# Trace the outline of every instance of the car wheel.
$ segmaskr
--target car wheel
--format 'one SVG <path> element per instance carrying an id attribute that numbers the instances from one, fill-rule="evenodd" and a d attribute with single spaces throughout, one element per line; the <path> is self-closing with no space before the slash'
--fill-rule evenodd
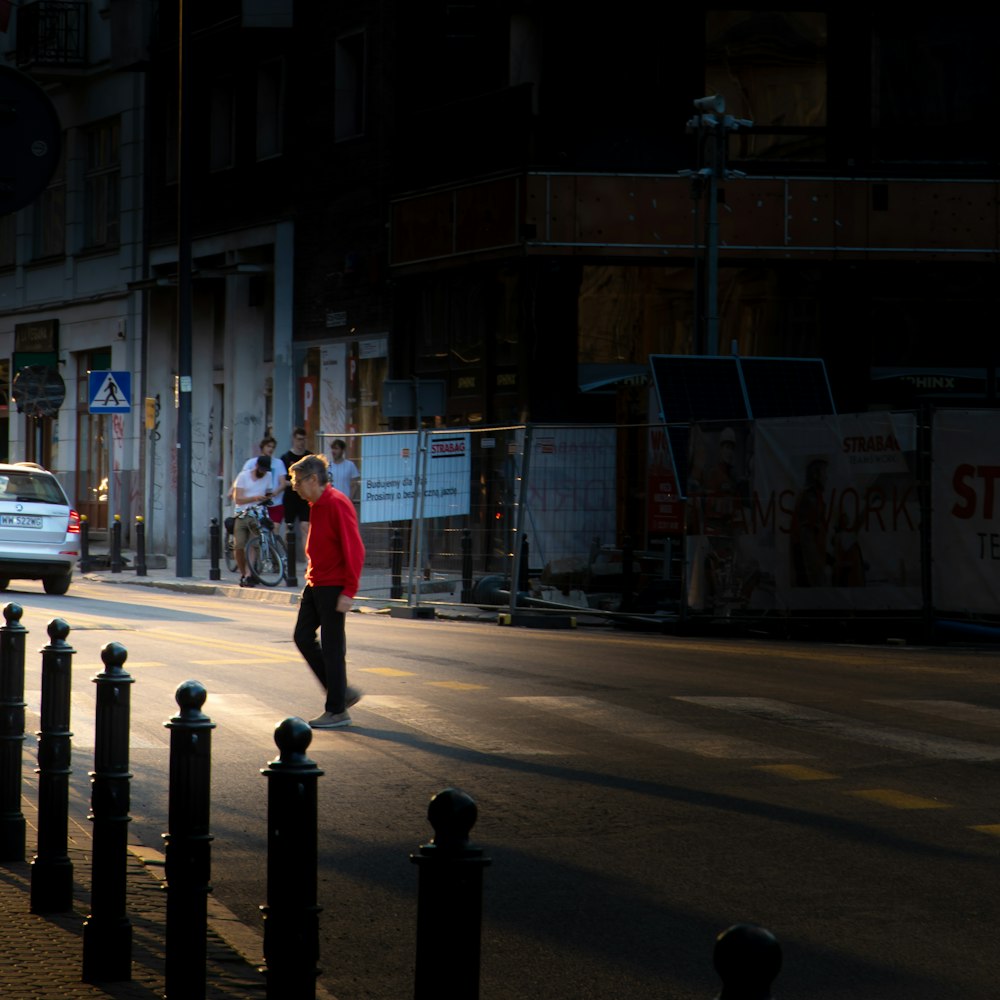
<path id="1" fill-rule="evenodd" d="M 69 588 L 72 577 L 72 573 L 67 573 L 61 575 L 44 577 L 43 582 L 43 587 L 46 593 L 52 595 L 62 595 L 66 594 Z"/>
<path id="2" fill-rule="evenodd" d="M 0 577 L 0 591 L 6 591 L 9 586 L 10 582 L 10 578 Z"/>

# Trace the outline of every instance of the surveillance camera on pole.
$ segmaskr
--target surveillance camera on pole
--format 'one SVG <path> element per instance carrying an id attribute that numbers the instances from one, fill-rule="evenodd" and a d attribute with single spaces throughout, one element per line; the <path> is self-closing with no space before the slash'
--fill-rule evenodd
<path id="1" fill-rule="evenodd" d="M 699 340 L 703 335 L 705 354 L 716 355 L 719 347 L 718 285 L 719 228 L 718 211 L 718 185 L 721 180 L 744 175 L 740 172 L 727 170 L 726 147 L 729 134 L 743 128 L 751 128 L 754 122 L 725 114 L 725 98 L 718 93 L 695 99 L 693 105 L 698 114 L 687 122 L 689 132 L 697 132 L 699 167 L 696 171 L 681 171 L 692 178 L 692 194 L 696 202 L 704 198 L 707 204 L 707 215 L 705 225 L 705 282 L 704 305 L 700 306 L 697 276 L 695 289 L 696 315 L 699 308 L 703 311 L 703 324 L 698 322 Z"/>

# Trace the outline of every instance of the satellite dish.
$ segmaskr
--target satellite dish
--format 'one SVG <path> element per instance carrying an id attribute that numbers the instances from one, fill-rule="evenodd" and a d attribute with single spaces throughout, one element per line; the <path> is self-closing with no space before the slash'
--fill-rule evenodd
<path id="1" fill-rule="evenodd" d="M 55 107 L 46 93 L 34 80 L 12 67 L 0 64 L 0 215 L 11 213 L 32 203 L 47 187 L 59 162 L 62 135 L 61 126 Z"/>

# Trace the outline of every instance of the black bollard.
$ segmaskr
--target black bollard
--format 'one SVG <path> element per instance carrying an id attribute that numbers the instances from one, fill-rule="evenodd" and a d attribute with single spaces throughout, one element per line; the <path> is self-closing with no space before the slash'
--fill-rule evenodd
<path id="1" fill-rule="evenodd" d="M 19 623 L 23 612 L 19 604 L 9 603 L 2 608 L 6 624 L 0 630 L 0 862 L 23 862 L 25 858 L 26 820 L 21 809 L 22 783 L 22 766 L 25 718 L 24 684 L 25 672 L 25 642 L 27 630 Z"/>
<path id="2" fill-rule="evenodd" d="M 409 859 L 419 867 L 414 999 L 433 1000 L 448 995 L 468 1000 L 479 1000 L 482 899 L 482 871 L 490 862 L 481 849 L 469 844 L 469 833 L 477 818 L 477 808 L 472 798 L 460 790 L 448 788 L 433 797 L 428 808 L 428 818 L 435 832 L 434 838 Z"/>
<path id="3" fill-rule="evenodd" d="M 715 968 L 723 982 L 723 988 L 717 1000 L 772 1000 L 771 985 L 780 971 L 782 964 L 782 954 L 780 945 L 774 935 L 765 928 L 750 924 L 736 924 L 719 934 L 715 943 L 713 959 Z"/>
<path id="4" fill-rule="evenodd" d="M 319 956 L 319 908 L 317 900 L 317 781 L 323 773 L 305 754 L 313 737 L 309 725 L 300 718 L 286 718 L 276 728 L 274 737 L 280 753 L 261 773 L 268 779 L 267 905 L 261 907 L 264 925 L 264 951 L 267 1000 L 315 1000 Z"/>
<path id="5" fill-rule="evenodd" d="M 462 590 L 461 599 L 464 604 L 472 601 L 472 582 L 473 570 L 472 547 L 472 536 L 469 530 L 465 528 L 461 540 L 462 562 Z"/>
<path id="6" fill-rule="evenodd" d="M 145 542 L 145 529 L 144 518 L 140 515 L 136 515 L 135 540 L 136 538 L 136 576 L 147 576 L 147 572 Z"/>
<path id="7" fill-rule="evenodd" d="M 393 529 L 390 544 L 391 566 L 391 582 L 390 597 L 395 600 L 403 596 L 402 576 L 403 544 L 401 531 L 398 527 Z"/>
<path id="8" fill-rule="evenodd" d="M 81 573 L 89 572 L 91 567 L 89 549 L 89 518 L 85 515 L 80 515 L 80 545 L 79 568 Z"/>
<path id="9" fill-rule="evenodd" d="M 286 585 L 290 587 L 298 587 L 297 574 L 297 562 L 296 531 L 295 520 L 287 522 L 285 541 L 286 553 Z"/>
<path id="10" fill-rule="evenodd" d="M 529 545 L 527 535 L 523 535 L 521 543 L 521 556 L 519 566 L 518 580 L 517 589 L 522 592 L 526 592 L 530 589 L 529 572 Z"/>
<path id="11" fill-rule="evenodd" d="M 221 536 L 219 523 L 217 518 L 212 518 L 210 523 L 209 534 L 209 543 L 210 565 L 209 579 L 216 581 L 221 579 L 220 561 L 221 555 Z"/>
<path id="12" fill-rule="evenodd" d="M 96 685 L 96 709 L 94 769 L 91 773 L 92 869 L 91 908 L 83 926 L 83 981 L 90 983 L 127 981 L 131 979 L 132 926 L 126 912 L 127 831 L 130 803 L 129 745 L 131 676 L 123 670 L 128 651 L 116 641 L 102 647 L 101 656 L 106 669 L 92 679 Z"/>
<path id="13" fill-rule="evenodd" d="M 41 730 L 38 734 L 38 814 L 37 853 L 31 861 L 31 913 L 67 912 L 72 908 L 73 866 L 68 856 L 68 800 L 72 734 L 69 730 L 72 653 L 76 651 L 65 642 L 71 628 L 63 619 L 55 618 L 48 625 L 49 644 L 42 649 L 41 684 Z"/>
<path id="14" fill-rule="evenodd" d="M 206 699 L 206 689 L 197 681 L 189 680 L 180 685 L 174 694 L 181 712 L 165 724 L 170 730 L 170 771 L 168 801 L 168 833 L 164 835 L 167 891 L 165 976 L 166 996 L 172 1000 L 204 1000 L 206 988 L 207 932 L 207 897 L 211 889 L 211 837 L 209 831 L 210 797 L 211 734 L 216 725 L 200 710 Z"/>
<path id="15" fill-rule="evenodd" d="M 111 538 L 110 547 L 110 572 L 119 574 L 122 570 L 122 563 L 121 546 L 122 542 L 121 533 L 121 520 L 120 515 L 116 514 L 113 521 L 110 534 Z"/>

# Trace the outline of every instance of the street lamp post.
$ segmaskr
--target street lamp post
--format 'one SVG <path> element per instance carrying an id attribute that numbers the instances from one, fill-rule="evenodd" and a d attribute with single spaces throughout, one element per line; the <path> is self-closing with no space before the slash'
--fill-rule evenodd
<path id="1" fill-rule="evenodd" d="M 680 171 L 693 179 L 693 196 L 696 201 L 707 191 L 708 204 L 705 227 L 705 282 L 704 301 L 695 303 L 696 309 L 698 340 L 704 343 L 707 355 L 718 355 L 719 349 L 718 285 L 719 224 L 718 213 L 718 184 L 723 179 L 746 176 L 741 172 L 728 170 L 726 166 L 726 152 L 729 133 L 753 126 L 753 122 L 746 119 L 737 119 L 725 114 L 725 99 L 717 94 L 696 99 L 693 103 L 698 114 L 689 120 L 687 129 L 697 133 L 699 168 L 694 171 Z"/>
<path id="2" fill-rule="evenodd" d="M 178 341 L 177 449 L 176 572 L 178 577 L 190 577 L 192 573 L 192 547 L 191 420 L 192 378 L 191 221 L 191 132 L 190 121 L 191 115 L 190 32 L 185 21 L 184 0 L 179 1 L 178 114 L 178 172 L 177 185 L 178 227 L 178 314 L 177 319 Z"/>

